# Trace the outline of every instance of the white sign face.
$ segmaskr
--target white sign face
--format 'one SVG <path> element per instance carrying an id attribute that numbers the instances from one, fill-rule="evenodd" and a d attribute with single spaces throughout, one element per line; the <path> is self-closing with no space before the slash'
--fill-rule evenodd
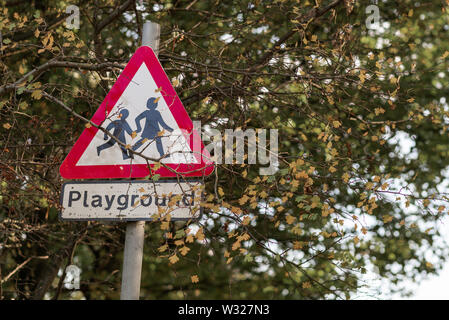
<path id="1" fill-rule="evenodd" d="M 61 196 L 61 219 L 66 220 L 116 220 L 123 221 L 158 220 L 170 214 L 171 220 L 184 220 L 197 219 L 201 213 L 200 209 L 203 184 L 199 181 L 178 182 L 174 181 L 130 180 L 132 181 L 104 181 L 70 182 L 64 184 Z"/>
<path id="2" fill-rule="evenodd" d="M 197 163 L 188 143 L 161 93 L 157 92 L 158 88 L 145 63 L 142 63 L 132 80 L 111 110 L 102 127 L 109 131 L 125 145 L 130 145 L 133 150 L 153 159 L 158 159 L 165 155 L 161 162 L 166 163 Z M 76 166 L 103 165 L 114 165 L 147 164 L 146 160 L 139 156 L 131 158 L 125 149 L 106 136 L 103 131 L 98 130 L 96 134 L 79 160 Z M 157 134 L 163 132 L 162 136 Z"/>

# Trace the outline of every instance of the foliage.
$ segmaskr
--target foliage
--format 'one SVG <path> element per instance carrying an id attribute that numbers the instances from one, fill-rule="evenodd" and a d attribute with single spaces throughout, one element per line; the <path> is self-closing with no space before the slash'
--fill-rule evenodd
<path id="1" fill-rule="evenodd" d="M 0 271 L 0 297 L 7 299 L 77 298 L 98 299 L 118 299 L 124 235 L 123 223 L 72 223 L 58 221 L 59 199 L 62 181 L 57 169 L 140 42 L 142 21 L 150 19 L 161 24 L 160 60 L 171 80 L 191 117 L 222 131 L 226 128 L 270 128 L 279 130 L 279 170 L 273 176 L 259 176 L 260 165 L 217 165 L 215 173 L 206 179 L 205 213 L 199 222 L 147 222 L 141 293 L 143 299 L 285 298 L 291 299 L 348 298 L 365 290 L 364 274 L 371 271 L 392 285 L 381 290 L 402 290 L 401 281 L 439 271 L 448 251 L 438 232 L 439 220 L 447 213 L 444 174 L 449 148 L 446 93 L 449 52 L 449 17 L 441 1 L 378 1 L 383 27 L 371 31 L 365 26 L 367 2 L 342 1 L 244 0 L 240 1 L 168 0 L 138 2 L 129 0 L 69 1 L 44 0 L 23 1 L 1 0 L 0 19 L 1 42 L 0 125 Z M 64 267 L 74 263 L 82 269 L 80 292 L 73 294 L 62 286 Z M 81 11 L 79 31 L 66 28 L 66 5 L 77 4 Z"/>

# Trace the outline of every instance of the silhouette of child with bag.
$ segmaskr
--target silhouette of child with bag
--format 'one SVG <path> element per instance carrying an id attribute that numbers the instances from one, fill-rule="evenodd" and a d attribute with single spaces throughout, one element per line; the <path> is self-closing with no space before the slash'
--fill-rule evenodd
<path id="1" fill-rule="evenodd" d="M 125 132 L 131 135 L 132 131 L 129 125 L 126 120 L 130 112 L 126 109 L 122 109 L 120 112 L 120 116 L 118 120 L 113 121 L 107 126 L 106 130 L 110 132 L 113 128 L 113 132 L 112 135 L 118 139 L 118 140 L 124 144 L 126 144 Z M 109 141 L 97 147 L 97 155 L 100 156 L 101 151 L 108 148 L 112 147 L 116 142 L 112 137 Z M 128 150 L 120 144 L 122 154 L 124 160 L 134 157 L 130 154 L 128 154 Z M 108 136 L 105 132 L 104 136 L 104 140 L 108 140 Z"/>

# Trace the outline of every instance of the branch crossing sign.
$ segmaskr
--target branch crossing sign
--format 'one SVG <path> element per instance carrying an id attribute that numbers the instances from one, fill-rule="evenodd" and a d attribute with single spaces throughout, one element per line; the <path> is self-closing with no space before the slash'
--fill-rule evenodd
<path id="1" fill-rule="evenodd" d="M 88 124 L 60 167 L 60 173 L 63 178 L 70 179 L 138 178 L 148 177 L 150 175 L 158 175 L 162 177 L 173 177 L 181 175 L 185 177 L 207 176 L 213 171 L 214 165 L 209 153 L 204 147 L 199 134 L 194 128 L 191 120 L 152 49 L 143 45 L 134 54 L 90 121 L 95 125 Z"/>

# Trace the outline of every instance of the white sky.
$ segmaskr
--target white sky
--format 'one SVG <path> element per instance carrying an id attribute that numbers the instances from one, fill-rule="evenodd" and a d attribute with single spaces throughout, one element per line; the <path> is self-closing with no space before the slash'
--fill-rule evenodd
<path id="1" fill-rule="evenodd" d="M 447 261 L 444 267 L 439 273 L 438 275 L 427 276 L 424 279 L 417 283 L 411 280 L 400 283 L 413 293 L 411 297 L 403 297 L 399 294 L 392 295 L 366 296 L 363 293 L 358 296 L 359 299 L 374 299 L 421 300 L 449 300 L 449 292 L 448 288 L 449 280 L 449 261 Z M 405 132 L 397 132 L 393 140 L 398 143 L 400 150 L 398 150 L 404 157 L 411 158 L 416 158 L 417 155 L 416 150 L 411 150 L 415 143 Z M 449 216 L 445 215 L 438 223 L 437 227 L 444 239 L 449 242 Z M 372 274 L 368 274 L 366 278 L 367 286 L 366 291 L 370 293 L 370 285 L 377 287 L 382 287 L 382 282 L 375 279 L 376 276 Z M 448 185 L 448 177 L 441 182 L 440 186 Z M 441 188 L 440 192 L 449 192 Z"/>
<path id="2" fill-rule="evenodd" d="M 416 284 L 410 281 L 408 285 L 409 288 L 414 289 L 414 295 L 406 299 L 433 300 L 438 300 L 445 299 L 449 300 L 449 292 L 448 288 L 449 280 L 449 261 L 446 262 L 444 267 L 438 275 L 429 277 L 425 280 L 420 283 Z M 440 223 L 439 228 L 441 233 L 443 234 L 446 241 L 449 241 L 449 220 L 447 215 L 444 220 Z M 395 295 L 394 299 L 405 299 L 400 297 Z"/>

